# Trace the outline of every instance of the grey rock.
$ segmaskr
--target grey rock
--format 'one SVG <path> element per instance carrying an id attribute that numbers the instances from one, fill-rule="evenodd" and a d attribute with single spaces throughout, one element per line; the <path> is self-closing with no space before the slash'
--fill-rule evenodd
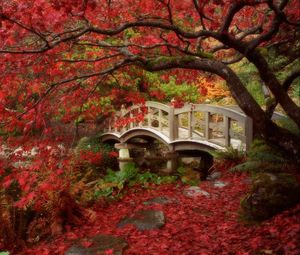
<path id="1" fill-rule="evenodd" d="M 128 246 L 127 242 L 123 239 L 119 237 L 108 235 L 101 234 L 89 239 L 85 239 L 92 242 L 92 245 L 89 247 L 84 247 L 80 244 L 80 240 L 77 240 L 76 243 L 67 250 L 64 255 L 104 255 L 106 250 L 113 249 L 113 254 L 116 255 L 122 255 L 124 249 Z"/>
<path id="2" fill-rule="evenodd" d="M 213 184 L 213 186 L 218 188 L 222 188 L 228 185 L 228 183 L 220 181 L 215 181 Z"/>
<path id="3" fill-rule="evenodd" d="M 65 255 L 84 255 L 89 254 L 87 250 L 86 252 L 86 248 L 80 247 L 82 246 L 74 245 L 70 247 L 65 253 Z"/>
<path id="4" fill-rule="evenodd" d="M 222 176 L 222 173 L 220 172 L 214 172 L 208 176 L 207 179 L 207 180 L 212 181 L 218 179 Z"/>
<path id="5" fill-rule="evenodd" d="M 173 198 L 167 197 L 161 196 L 163 197 L 158 197 L 150 199 L 144 202 L 145 205 L 160 204 L 167 204 L 176 203 L 177 201 L 177 200 Z"/>
<path id="6" fill-rule="evenodd" d="M 183 190 L 183 194 L 188 197 L 192 198 L 194 197 L 203 196 L 210 197 L 210 194 L 206 191 L 201 189 L 200 187 L 196 186 L 193 186 L 186 188 Z"/>
<path id="7" fill-rule="evenodd" d="M 125 217 L 118 223 L 117 227 L 122 227 L 128 224 L 132 224 L 139 230 L 147 230 L 158 229 L 164 226 L 165 222 L 165 217 L 163 212 L 158 210 L 140 210 L 135 213 L 132 217 Z"/>
<path id="8" fill-rule="evenodd" d="M 296 178 L 292 174 L 286 173 L 271 173 L 263 172 L 261 173 L 257 173 L 253 179 L 252 186 L 250 192 L 243 198 L 241 202 L 242 214 L 245 219 L 253 220 L 258 221 L 265 220 L 286 209 L 300 202 L 300 186 Z"/>

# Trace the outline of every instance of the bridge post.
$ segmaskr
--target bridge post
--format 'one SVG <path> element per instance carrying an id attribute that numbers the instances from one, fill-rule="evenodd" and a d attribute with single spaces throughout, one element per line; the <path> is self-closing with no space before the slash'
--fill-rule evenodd
<path id="1" fill-rule="evenodd" d="M 190 109 L 188 113 L 188 138 L 190 139 L 192 138 L 193 128 L 193 120 L 194 122 L 193 117 L 194 117 L 193 115 L 194 105 L 192 104 L 190 104 Z"/>
<path id="2" fill-rule="evenodd" d="M 178 164 L 178 153 L 173 151 L 174 152 L 170 151 L 172 152 L 168 152 L 166 155 L 167 160 L 167 164 L 165 173 L 169 173 L 168 174 L 172 173 L 177 170 Z"/>
<path id="3" fill-rule="evenodd" d="M 159 130 L 162 131 L 162 126 L 163 128 L 162 121 L 162 111 L 160 108 L 158 114 L 159 114 L 158 118 L 159 124 L 158 122 L 159 126 Z"/>
<path id="4" fill-rule="evenodd" d="M 119 117 L 123 118 L 125 114 L 126 110 L 125 106 L 126 105 L 122 104 L 120 112 L 121 116 Z M 126 126 L 122 126 L 121 128 L 121 132 L 125 132 L 126 130 Z"/>
<path id="5" fill-rule="evenodd" d="M 210 124 L 211 116 L 210 112 L 205 112 L 205 130 L 204 128 L 205 133 L 204 135 L 206 140 L 209 140 L 211 137 L 211 133 Z"/>
<path id="6" fill-rule="evenodd" d="M 119 155 L 118 159 L 119 163 L 119 168 L 121 171 L 125 169 L 126 165 L 132 162 L 133 162 L 133 158 L 130 157 L 130 153 L 129 152 L 130 146 L 126 143 L 117 143 L 116 145 L 115 143 L 115 148 L 119 150 Z"/>
<path id="7" fill-rule="evenodd" d="M 170 141 L 172 141 L 176 139 L 175 134 L 175 120 L 174 107 L 172 106 L 170 106 L 169 113 L 169 120 L 168 124 L 169 128 L 169 137 Z"/>

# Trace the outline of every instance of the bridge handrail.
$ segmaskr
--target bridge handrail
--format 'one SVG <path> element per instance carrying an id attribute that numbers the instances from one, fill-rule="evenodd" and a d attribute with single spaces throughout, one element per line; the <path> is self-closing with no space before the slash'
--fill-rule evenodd
<path id="1" fill-rule="evenodd" d="M 139 104 L 131 106 L 128 108 L 121 111 L 121 116 L 119 117 L 124 117 L 134 110 L 139 109 L 145 107 L 150 107 L 155 108 L 159 110 L 165 111 L 165 112 L 169 113 L 170 109 L 170 106 L 157 102 L 150 101 L 146 101 L 145 104 Z"/>
<path id="2" fill-rule="evenodd" d="M 199 136 L 199 132 L 197 133 L 195 128 L 194 113 L 201 112 L 205 114 L 205 120 L 202 125 L 205 127 L 204 134 L 204 138 L 207 140 L 213 139 L 211 134 L 213 129 L 217 124 L 221 129 L 221 133 L 225 140 L 225 147 L 230 145 L 231 138 L 234 138 L 234 130 L 231 129 L 231 121 L 236 121 L 243 128 L 243 134 L 239 135 L 241 142 L 245 144 L 246 149 L 248 149 L 252 141 L 253 130 L 252 129 L 252 119 L 242 112 L 228 108 L 219 106 L 203 104 L 186 104 L 181 108 L 174 108 L 173 106 L 151 101 L 146 101 L 145 104 L 134 105 L 126 109 L 123 106 L 120 112 L 115 118 L 129 117 L 133 116 L 133 111 L 137 110 L 142 113 L 141 108 L 147 108 L 145 115 L 144 121 L 140 121 L 138 124 L 139 127 L 151 127 L 163 131 L 163 126 L 168 129 L 170 142 L 180 138 L 179 135 L 179 128 L 188 129 L 188 135 L 187 139 L 193 139 L 193 133 Z M 119 129 L 111 126 L 112 122 L 109 125 L 109 131 L 112 131 L 122 133 L 132 128 L 136 127 L 134 123 L 127 124 L 123 127 Z M 180 126 L 178 121 L 181 114 L 188 114 L 188 126 L 186 127 Z M 222 122 L 212 123 L 210 115 L 211 116 L 215 114 L 222 115 Z M 153 121 L 156 121 L 156 126 L 153 126 Z"/>

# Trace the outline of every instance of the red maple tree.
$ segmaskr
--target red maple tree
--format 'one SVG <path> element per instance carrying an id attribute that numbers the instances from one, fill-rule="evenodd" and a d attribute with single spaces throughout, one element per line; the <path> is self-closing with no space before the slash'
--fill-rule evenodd
<path id="1" fill-rule="evenodd" d="M 2 125 L 6 125 L 6 129 L 11 131 L 16 129 L 25 133 L 34 128 L 46 127 L 50 117 L 64 115 L 63 120 L 68 121 L 76 119 L 79 113 L 93 118 L 98 114 L 109 111 L 107 107 L 93 103 L 96 99 L 113 91 L 109 86 L 116 73 L 129 71 L 132 65 L 151 71 L 158 71 L 176 69 L 176 74 L 183 79 L 196 79 L 200 71 L 211 72 L 225 79 L 232 95 L 244 112 L 253 118 L 256 132 L 294 155 L 300 155 L 299 137 L 277 126 L 270 118 L 275 107 L 279 103 L 285 112 L 299 127 L 300 123 L 300 109 L 287 92 L 292 83 L 299 74 L 299 70 L 295 69 L 282 81 L 277 78 L 275 71 L 268 62 L 268 51 L 263 49 L 275 48 L 279 54 L 289 55 L 290 61 L 295 60 L 296 52 L 288 49 L 297 49 L 299 20 L 299 1 L 281 1 L 223 0 L 217 1 L 207 0 L 203 1 L 193 0 L 176 1 L 166 0 L 140 1 L 127 0 L 119 1 L 98 1 L 94 0 L 60 1 L 35 0 L 37 1 L 1 1 L 0 17 L 1 23 L 0 42 L 1 66 L 0 117 Z M 260 108 L 229 64 L 245 58 L 255 66 L 261 79 L 270 90 L 274 98 L 266 111 Z M 89 100 L 91 107 L 81 107 Z M 183 72 L 178 69 L 188 69 L 190 72 Z"/>
<path id="2" fill-rule="evenodd" d="M 153 0 L 149 1 L 127 0 L 59 0 L 10 0 L 0 0 L 0 120 L 2 140 L 16 148 L 21 144 L 24 150 L 37 146 L 40 150 L 39 158 L 35 159 L 31 167 L 17 169 L 12 163 L 22 159 L 23 155 L 15 155 L 9 160 L 1 160 L 1 184 L 6 188 L 17 183 L 23 196 L 18 198 L 17 207 L 25 207 L 35 202 L 38 210 L 39 200 L 47 198 L 48 192 L 68 189 L 70 183 L 68 179 L 70 162 L 45 149 L 51 144 L 55 150 L 60 138 L 53 139 L 56 120 L 66 123 L 80 122 L 82 118 L 89 120 L 100 120 L 114 111 L 112 104 L 119 106 L 123 103 L 138 103 L 144 100 L 138 89 L 130 91 L 129 87 L 136 85 L 129 77 L 138 76 L 141 69 L 153 72 L 160 72 L 162 79 L 167 79 L 169 75 L 176 75 L 179 81 L 197 81 L 202 72 L 212 73 L 225 80 L 232 95 L 242 110 L 253 119 L 255 131 L 267 140 L 298 159 L 300 154 L 300 139 L 298 135 L 280 127 L 271 120 L 271 115 L 278 103 L 288 116 L 300 127 L 300 107 L 293 101 L 288 92 L 296 78 L 300 76 L 300 70 L 295 68 L 283 79 L 278 79 L 278 71 L 283 70 L 274 67 L 270 61 L 271 52 L 275 51 L 277 56 L 287 56 L 287 63 L 296 61 L 299 56 L 300 3 L 296 0 L 180 0 Z M 261 108 L 248 91 L 237 74 L 229 65 L 244 59 L 254 65 L 261 80 L 272 92 L 272 99 L 265 110 Z M 102 155 L 85 155 L 89 161 L 99 160 Z M 164 96 L 156 93 L 157 98 Z M 44 173 L 37 175 L 38 170 Z"/>

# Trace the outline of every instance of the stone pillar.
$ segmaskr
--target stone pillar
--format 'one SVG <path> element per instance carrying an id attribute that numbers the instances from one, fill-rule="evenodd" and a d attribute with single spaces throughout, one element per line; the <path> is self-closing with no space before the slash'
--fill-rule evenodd
<path id="1" fill-rule="evenodd" d="M 205 181 L 208 175 L 209 171 L 213 164 L 213 156 L 208 153 L 204 153 L 201 155 L 200 168 L 200 179 Z"/>
<path id="2" fill-rule="evenodd" d="M 116 145 L 115 143 L 115 148 L 119 150 L 119 155 L 118 159 L 119 163 L 119 168 L 120 170 L 124 170 L 125 166 L 129 163 L 133 162 L 133 160 L 130 156 L 130 155 L 129 151 L 130 147 L 127 143 L 117 143 Z"/>
<path id="3" fill-rule="evenodd" d="M 178 166 L 178 153 L 176 152 L 169 152 L 166 154 L 167 162 L 166 170 L 165 172 L 169 174 L 170 174 L 176 171 L 176 170 Z"/>

